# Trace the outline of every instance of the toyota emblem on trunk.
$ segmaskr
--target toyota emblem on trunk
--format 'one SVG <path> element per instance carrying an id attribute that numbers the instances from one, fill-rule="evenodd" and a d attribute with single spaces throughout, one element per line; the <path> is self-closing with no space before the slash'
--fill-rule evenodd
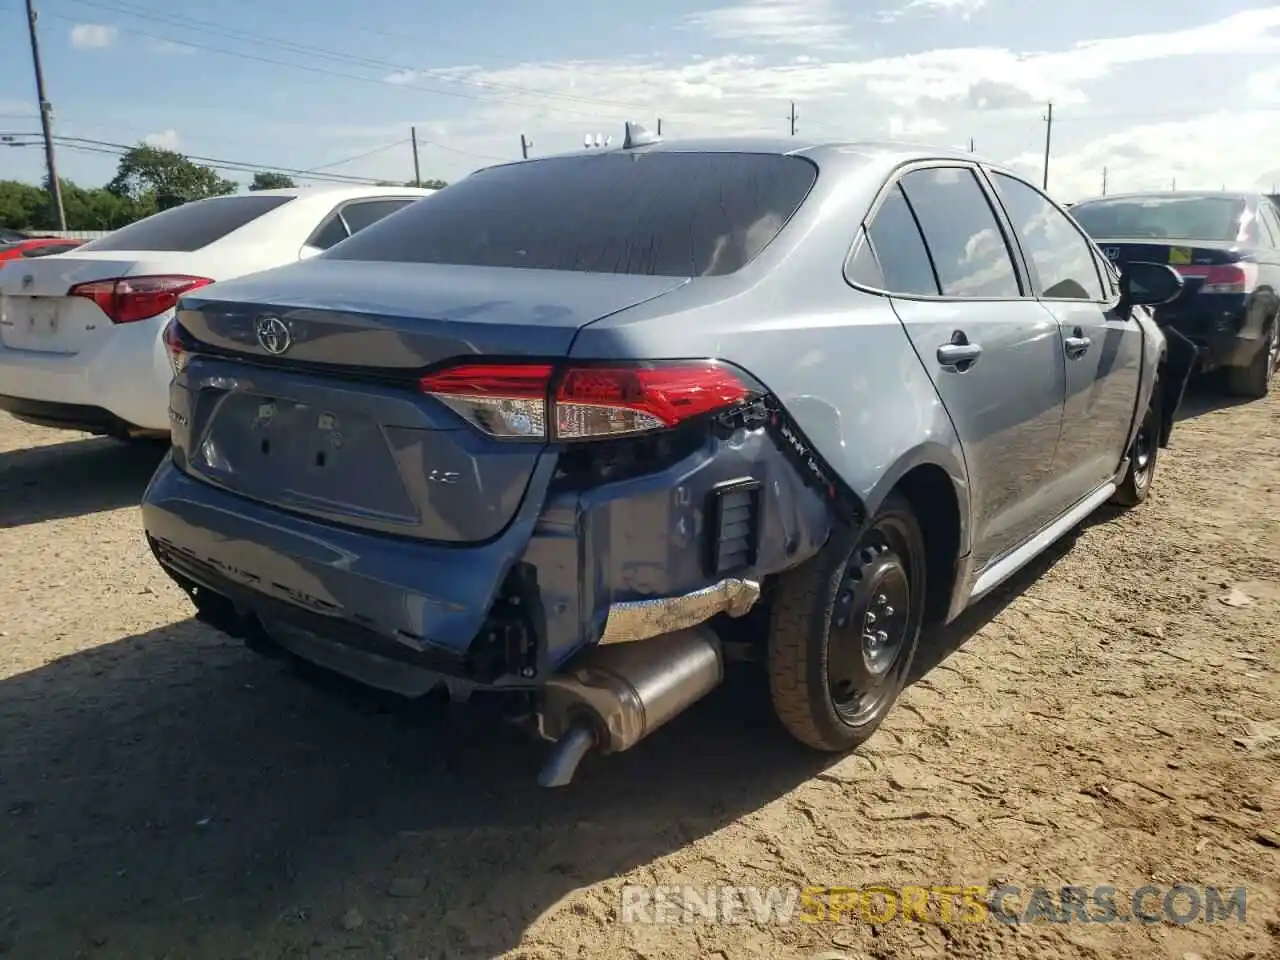
<path id="1" fill-rule="evenodd" d="M 284 353 L 291 345 L 292 339 L 289 329 L 280 318 L 270 315 L 265 315 L 258 318 L 255 324 L 255 330 L 258 342 L 269 354 L 278 355 Z"/>

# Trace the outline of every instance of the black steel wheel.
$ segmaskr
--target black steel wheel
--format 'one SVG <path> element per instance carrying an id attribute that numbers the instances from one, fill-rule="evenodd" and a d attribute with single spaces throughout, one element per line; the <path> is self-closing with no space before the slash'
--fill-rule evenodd
<path id="1" fill-rule="evenodd" d="M 905 499 L 892 493 L 853 545 L 832 543 L 807 563 L 781 576 L 773 607 L 768 648 L 769 680 L 775 712 L 794 737 L 817 749 L 841 753 L 865 741 L 881 723 L 905 686 L 917 646 L 923 615 L 925 583 L 924 540 L 913 512 Z"/>
<path id="2" fill-rule="evenodd" d="M 1129 450 L 1127 471 L 1111 502 L 1127 507 L 1135 506 L 1147 500 L 1154 477 L 1158 458 L 1161 423 L 1160 410 L 1160 385 L 1158 381 L 1153 391 L 1151 402 Z"/>

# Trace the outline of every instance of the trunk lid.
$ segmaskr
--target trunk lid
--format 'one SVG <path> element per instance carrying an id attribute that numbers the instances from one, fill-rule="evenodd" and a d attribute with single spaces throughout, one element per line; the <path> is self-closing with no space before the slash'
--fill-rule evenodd
<path id="1" fill-rule="evenodd" d="M 472 544 L 499 535 L 517 511 L 545 442 L 494 439 L 479 433 L 439 401 L 414 389 L 417 370 L 452 358 L 565 357 L 579 329 L 595 320 L 676 289 L 685 279 L 488 268 L 338 261 L 317 259 L 195 291 L 180 304 L 179 324 L 197 342 L 193 357 L 172 393 L 177 463 L 190 474 L 257 501 L 340 524 L 432 541 Z M 276 317 L 289 331 L 290 344 L 274 356 L 258 340 L 256 326 L 262 317 Z"/>
<path id="2" fill-rule="evenodd" d="M 167 268 L 165 254 L 102 252 L 85 251 L 0 263 L 0 347 L 30 352 L 75 355 L 111 332 L 112 322 L 92 300 L 67 296 L 68 290 L 77 284 L 146 273 L 165 273 Z"/>
<path id="3" fill-rule="evenodd" d="M 1193 293 L 1200 281 L 1195 268 L 1231 264 L 1250 258 L 1250 249 L 1237 242 L 1196 241 L 1155 241 L 1144 239 L 1095 239 L 1096 243 L 1106 257 L 1121 270 L 1130 262 L 1150 262 L 1166 264 L 1184 274 L 1186 295 Z"/>

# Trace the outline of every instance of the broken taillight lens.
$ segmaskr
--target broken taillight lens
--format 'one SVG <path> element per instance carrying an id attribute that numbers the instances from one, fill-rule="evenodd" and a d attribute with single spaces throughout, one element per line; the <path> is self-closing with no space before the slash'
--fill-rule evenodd
<path id="1" fill-rule="evenodd" d="M 176 318 L 171 318 L 162 331 L 162 340 L 172 373 L 175 377 L 185 370 L 190 358 L 190 354 L 185 345 L 181 327 L 178 324 Z"/>
<path id="2" fill-rule="evenodd" d="M 421 378 L 420 389 L 444 403 L 487 435 L 504 438 L 584 440 L 632 435 L 671 428 L 693 418 L 743 405 L 759 394 L 759 389 L 729 367 L 714 361 L 674 361 L 630 364 L 577 364 L 560 369 L 546 362 L 486 363 L 462 363 Z"/>

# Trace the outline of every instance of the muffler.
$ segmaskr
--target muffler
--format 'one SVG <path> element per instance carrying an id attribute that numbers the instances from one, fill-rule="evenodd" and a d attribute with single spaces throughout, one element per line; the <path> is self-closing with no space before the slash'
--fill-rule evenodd
<path id="1" fill-rule="evenodd" d="M 580 655 L 566 670 L 547 680 L 538 719 L 540 735 L 556 742 L 551 756 L 539 776 L 539 784 L 547 788 L 569 785 L 580 762 L 593 746 L 606 755 L 627 750 L 713 690 L 724 678 L 723 654 L 716 634 L 703 625 L 631 643 L 594 646 Z"/>

